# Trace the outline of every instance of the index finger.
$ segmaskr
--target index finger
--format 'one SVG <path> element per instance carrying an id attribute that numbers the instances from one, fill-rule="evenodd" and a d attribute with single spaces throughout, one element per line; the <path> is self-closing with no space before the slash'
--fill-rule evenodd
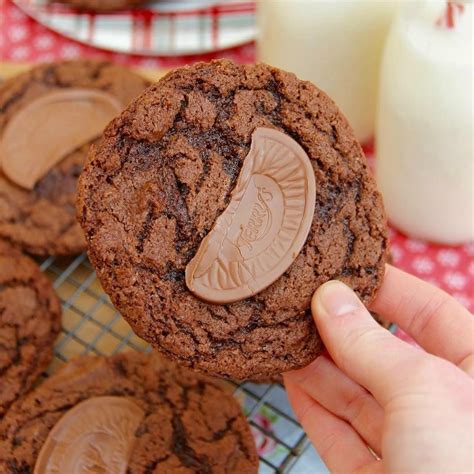
<path id="1" fill-rule="evenodd" d="M 446 359 L 458 365 L 472 354 L 474 349 L 473 339 L 474 329 L 474 320 L 473 315 L 452 297 L 440 289 L 394 267 L 387 265 L 383 283 L 370 307 L 374 311 L 396 324 L 408 334 L 423 348 L 428 352 Z"/>

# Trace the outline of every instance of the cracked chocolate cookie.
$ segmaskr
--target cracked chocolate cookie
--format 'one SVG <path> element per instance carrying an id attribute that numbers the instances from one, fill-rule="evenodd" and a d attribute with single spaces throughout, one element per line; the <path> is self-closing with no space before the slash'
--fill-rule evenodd
<path id="1" fill-rule="evenodd" d="M 38 255 L 66 255 L 80 253 L 85 247 L 83 234 L 75 218 L 75 196 L 77 179 L 83 167 L 90 144 L 100 135 L 105 125 L 145 88 L 147 81 L 126 69 L 106 62 L 80 60 L 41 65 L 4 82 L 0 86 L 0 214 L 0 237 L 30 253 Z"/>
<path id="2" fill-rule="evenodd" d="M 0 472 L 5 473 L 34 472 L 40 474 L 55 472 L 70 473 L 88 472 L 167 473 L 257 473 L 258 459 L 254 442 L 247 422 L 236 400 L 221 388 L 218 382 L 204 377 L 153 355 L 129 352 L 108 358 L 83 357 L 69 363 L 32 392 L 14 404 L 0 425 Z"/>
<path id="3" fill-rule="evenodd" d="M 144 92 L 106 129 L 104 142 L 91 149 L 90 159 L 80 179 L 77 212 L 86 236 L 90 258 L 107 293 L 138 335 L 172 359 L 211 374 L 239 379 L 261 379 L 306 365 L 323 349 L 310 313 L 311 296 L 321 284 L 336 277 L 351 286 L 366 304 L 372 299 L 383 277 L 387 243 L 386 222 L 382 202 L 361 149 L 348 123 L 332 100 L 316 87 L 290 74 L 266 65 L 236 65 L 228 61 L 215 61 L 175 70 Z"/>
<path id="4" fill-rule="evenodd" d="M 56 0 L 57 2 L 69 5 L 76 8 L 83 10 L 102 11 L 112 11 L 136 7 L 150 2 L 150 0 Z"/>
<path id="5" fill-rule="evenodd" d="M 59 301 L 48 279 L 31 259 L 25 256 L 5 242 L 0 241 L 0 418 L 4 415 L 9 406 L 20 396 L 27 392 L 45 369 L 53 357 L 53 344 L 60 331 L 61 325 L 61 309 Z"/>

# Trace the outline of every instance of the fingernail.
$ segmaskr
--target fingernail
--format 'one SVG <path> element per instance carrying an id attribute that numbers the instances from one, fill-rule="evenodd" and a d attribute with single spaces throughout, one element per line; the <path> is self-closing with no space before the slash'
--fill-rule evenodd
<path id="1" fill-rule="evenodd" d="M 313 303 L 316 307 L 312 306 L 318 316 L 340 316 L 351 313 L 360 308 L 361 303 L 357 296 L 348 286 L 341 282 L 333 280 L 323 284 L 316 292 L 313 299 Z"/>

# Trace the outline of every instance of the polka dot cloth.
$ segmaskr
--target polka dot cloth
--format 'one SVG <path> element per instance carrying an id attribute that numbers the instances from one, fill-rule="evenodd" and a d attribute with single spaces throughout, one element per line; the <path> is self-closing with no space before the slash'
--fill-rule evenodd
<path id="1" fill-rule="evenodd" d="M 224 56 L 239 62 L 252 62 L 255 58 L 255 45 L 251 44 L 218 53 L 182 58 L 171 58 L 134 56 L 104 51 L 67 39 L 49 30 L 27 16 L 8 0 L 0 0 L 0 57 L 3 61 L 24 62 L 35 62 L 84 57 L 105 58 L 124 64 L 153 68 L 165 68 L 178 66 L 198 60 L 207 60 Z M 458 247 L 446 247 L 408 238 L 392 228 L 390 232 L 391 249 L 395 265 L 447 291 L 472 312 L 474 308 L 474 243 Z"/>
<path id="2" fill-rule="evenodd" d="M 446 247 L 427 243 L 422 241 L 410 239 L 398 232 L 391 229 L 390 233 L 391 239 L 391 249 L 395 265 L 400 268 L 421 278 L 445 290 L 452 295 L 472 312 L 474 311 L 474 243 L 458 247 Z"/>

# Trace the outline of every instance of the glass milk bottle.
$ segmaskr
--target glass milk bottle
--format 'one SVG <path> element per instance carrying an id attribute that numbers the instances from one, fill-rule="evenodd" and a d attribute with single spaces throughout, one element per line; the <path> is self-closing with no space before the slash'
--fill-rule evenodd
<path id="1" fill-rule="evenodd" d="M 354 129 L 359 141 L 365 142 L 373 138 L 380 60 L 385 38 L 392 19 L 397 9 L 397 1 L 389 0 L 258 0 L 258 13 L 260 33 L 259 42 L 259 60 L 295 73 L 302 79 L 310 80 L 332 97 L 345 114 Z"/>
<path id="2" fill-rule="evenodd" d="M 472 3 L 427 0 L 405 4 L 394 24 L 387 41 L 382 67 L 376 141 L 378 182 L 389 218 L 393 224 L 411 236 L 449 244 L 456 244 L 474 239 L 473 166 L 473 97 L 472 42 L 473 12 Z"/>

